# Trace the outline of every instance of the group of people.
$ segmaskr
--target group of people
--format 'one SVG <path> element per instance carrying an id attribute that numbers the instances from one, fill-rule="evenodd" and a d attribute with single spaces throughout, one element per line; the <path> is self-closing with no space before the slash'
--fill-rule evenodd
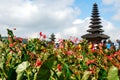
<path id="1" fill-rule="evenodd" d="M 120 40 L 117 39 L 114 43 L 109 40 L 104 44 L 106 44 L 106 48 L 109 49 L 112 47 L 113 47 L 117 50 L 120 49 Z"/>
<path id="2" fill-rule="evenodd" d="M 99 45 L 102 45 L 104 48 L 109 50 L 114 48 L 116 51 L 120 49 L 120 40 L 117 39 L 116 42 L 112 42 L 111 40 L 106 41 L 106 40 L 101 43 L 97 44 L 94 43 L 93 45 L 90 41 L 89 45 L 89 49 L 91 47 L 93 47 L 93 49 L 97 49 L 98 44 Z"/>

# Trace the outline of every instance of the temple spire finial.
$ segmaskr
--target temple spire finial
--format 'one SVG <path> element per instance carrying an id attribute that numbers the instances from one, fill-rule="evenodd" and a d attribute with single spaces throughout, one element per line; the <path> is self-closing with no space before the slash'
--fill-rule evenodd
<path id="1" fill-rule="evenodd" d="M 94 4 L 97 5 L 96 1 Z"/>

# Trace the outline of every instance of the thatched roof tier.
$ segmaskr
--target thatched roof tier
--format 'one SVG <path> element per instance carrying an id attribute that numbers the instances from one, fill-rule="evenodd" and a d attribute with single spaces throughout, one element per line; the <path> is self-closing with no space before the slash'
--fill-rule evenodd
<path id="1" fill-rule="evenodd" d="M 102 20 L 98 17 L 94 17 L 96 18 L 91 18 L 90 20 L 94 21 L 98 20 Z"/>
<path id="2" fill-rule="evenodd" d="M 94 24 L 95 25 L 91 25 L 88 27 L 93 28 L 99 28 L 104 27 L 102 25 Z"/>
<path id="3" fill-rule="evenodd" d="M 98 15 L 93 15 L 90 17 L 101 17 Z"/>
<path id="4" fill-rule="evenodd" d="M 90 29 L 86 31 L 89 32 L 99 32 L 97 33 L 101 32 L 104 32 L 104 30 L 100 29 L 96 29 L 98 28 L 94 29 Z"/>
<path id="5" fill-rule="evenodd" d="M 89 23 L 94 24 L 100 24 L 101 22 L 97 20 L 96 21 L 92 21 Z"/>
<path id="6" fill-rule="evenodd" d="M 110 37 L 104 34 L 86 34 L 80 37 L 87 39 L 92 38 L 99 38 L 106 39 L 110 38 Z"/>

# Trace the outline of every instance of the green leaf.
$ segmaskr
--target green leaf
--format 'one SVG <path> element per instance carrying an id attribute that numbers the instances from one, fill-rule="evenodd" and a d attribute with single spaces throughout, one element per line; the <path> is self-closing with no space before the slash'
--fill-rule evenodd
<path id="1" fill-rule="evenodd" d="M 48 61 L 44 61 L 46 62 L 42 65 L 44 65 L 48 68 L 50 69 L 50 67 L 51 69 L 54 62 L 56 59 L 55 54 L 54 56 L 53 54 L 49 56 L 47 60 Z"/>
<path id="2" fill-rule="evenodd" d="M 102 68 L 101 68 L 98 74 L 98 80 L 106 80 L 107 78 L 107 71 L 106 71 Z"/>
<path id="3" fill-rule="evenodd" d="M 86 58 L 86 52 L 84 51 L 81 53 L 84 58 Z"/>
<path id="4" fill-rule="evenodd" d="M 35 44 L 31 42 L 29 42 L 26 47 L 28 51 L 29 50 L 31 52 L 33 52 L 35 49 Z"/>
<path id="5" fill-rule="evenodd" d="M 16 72 L 17 74 L 17 80 L 21 80 L 22 76 L 24 72 L 29 66 L 29 62 L 27 61 L 25 61 L 23 62 L 17 66 Z"/>
<path id="6" fill-rule="evenodd" d="M 23 60 L 21 61 L 25 61 L 29 60 L 29 55 L 25 53 L 27 53 L 25 49 L 23 48 L 22 52 L 23 54 L 21 59 Z"/>
<path id="7" fill-rule="evenodd" d="M 81 80 L 88 80 L 88 79 L 91 74 L 91 72 L 89 71 L 85 71 L 83 76 Z"/>
<path id="8" fill-rule="evenodd" d="M 72 71 L 66 63 L 63 63 L 63 67 L 62 72 L 60 76 L 60 80 L 67 80 L 71 80 L 71 75 L 74 73 Z M 63 79 L 63 78 L 64 78 L 65 79 Z"/>
<path id="9" fill-rule="evenodd" d="M 4 48 L 3 47 L 3 43 L 4 42 L 0 41 L 0 47 Z"/>
<path id="10" fill-rule="evenodd" d="M 8 74 L 8 80 L 16 80 L 16 75 L 17 75 L 14 68 L 10 68 Z M 14 76 L 14 77 L 13 78 L 13 76 Z"/>
<path id="11" fill-rule="evenodd" d="M 64 64 L 64 67 L 66 71 L 66 75 L 67 79 L 70 78 L 71 74 L 71 73 L 67 64 Z"/>
<path id="12" fill-rule="evenodd" d="M 8 35 L 10 35 L 13 39 L 14 35 L 13 33 L 12 30 L 8 29 L 7 29 Z"/>
<path id="13" fill-rule="evenodd" d="M 3 69 L 3 64 L 4 64 L 1 60 L 0 64 L 0 68 Z"/>
<path id="14" fill-rule="evenodd" d="M 36 80 L 49 80 L 50 76 L 51 76 L 51 72 L 50 71 L 54 62 L 56 58 L 54 55 L 50 55 L 47 59 L 41 66 L 38 72 Z"/>
<path id="15" fill-rule="evenodd" d="M 36 80 L 49 80 L 51 74 L 50 69 L 43 69 L 41 67 L 38 73 L 37 78 Z"/>
<path id="16" fill-rule="evenodd" d="M 85 63 L 84 61 L 80 61 L 82 71 L 83 70 L 84 71 L 88 69 L 88 67 Z"/>
<path id="17" fill-rule="evenodd" d="M 119 80 L 118 72 L 118 68 L 114 66 L 111 66 L 108 72 L 108 78 L 107 76 L 108 80 Z"/>

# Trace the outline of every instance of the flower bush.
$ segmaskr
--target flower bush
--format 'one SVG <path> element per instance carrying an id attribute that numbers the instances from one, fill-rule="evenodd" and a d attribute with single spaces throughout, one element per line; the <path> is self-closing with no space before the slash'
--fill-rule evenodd
<path id="1" fill-rule="evenodd" d="M 76 46 L 73 41 L 69 40 L 61 40 L 58 47 L 55 46 L 55 43 L 51 42 L 45 40 L 46 36 L 45 36 L 41 39 L 42 35 L 43 36 L 42 32 L 40 32 L 40 38 L 35 38 L 30 40 L 29 39 L 27 43 L 22 43 L 22 41 L 16 38 L 11 30 L 7 29 L 8 33 L 8 39 L 0 39 L 0 78 L 3 80 L 119 80 L 120 78 L 120 73 L 119 75 L 120 67 L 120 51 L 110 50 L 106 50 L 103 46 L 99 45 L 98 44 L 98 48 L 94 50 L 90 48 L 88 42 L 85 40 L 80 41 Z M 74 41 L 77 42 L 78 38 Z"/>

